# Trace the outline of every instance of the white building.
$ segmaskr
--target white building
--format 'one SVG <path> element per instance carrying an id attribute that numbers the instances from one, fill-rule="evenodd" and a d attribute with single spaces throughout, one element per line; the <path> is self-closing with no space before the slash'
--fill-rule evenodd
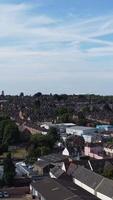
<path id="1" fill-rule="evenodd" d="M 107 155 L 111 157 L 113 157 L 113 144 L 108 144 L 104 146 L 104 150 L 106 154 Z"/>
<path id="2" fill-rule="evenodd" d="M 94 195 L 98 198 L 102 200 L 113 200 L 113 180 L 111 180 L 100 175 L 96 173 L 94 173 L 94 172 L 83 167 L 80 166 L 74 171 L 73 176 L 73 181 L 74 183 L 90 193 Z"/>
<path id="3" fill-rule="evenodd" d="M 61 134 L 66 132 L 66 128 L 72 127 L 76 125 L 73 123 L 64 123 L 54 124 L 51 122 L 47 122 L 43 124 L 39 127 L 42 127 L 48 130 L 49 129 L 52 127 L 57 128 L 59 132 L 60 134 L 61 132 Z"/>
<path id="4" fill-rule="evenodd" d="M 53 127 L 53 123 L 51 122 L 46 122 L 42 124 L 41 123 L 40 127 L 44 128 L 48 130 L 49 130 L 49 128 Z"/>
<path id="5" fill-rule="evenodd" d="M 66 128 L 66 133 L 69 134 L 80 136 L 82 136 L 84 134 L 94 134 L 96 132 L 96 128 L 81 126 L 72 126 L 74 127 L 70 127 Z"/>
<path id="6" fill-rule="evenodd" d="M 86 143 L 97 143 L 101 142 L 101 138 L 102 139 L 100 134 L 95 133 L 91 134 L 93 133 L 89 134 L 84 134 L 82 135 Z"/>

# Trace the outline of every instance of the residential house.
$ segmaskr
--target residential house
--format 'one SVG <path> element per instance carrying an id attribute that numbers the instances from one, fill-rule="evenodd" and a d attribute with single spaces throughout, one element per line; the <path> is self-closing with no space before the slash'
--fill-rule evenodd
<path id="1" fill-rule="evenodd" d="M 64 161 L 68 159 L 67 156 L 61 155 L 63 154 L 59 154 L 51 153 L 53 154 L 44 155 L 46 156 L 42 156 L 38 159 L 46 161 L 52 164 L 55 163 L 59 163 Z"/>
<path id="2" fill-rule="evenodd" d="M 38 160 L 38 161 L 34 163 L 33 167 L 33 171 L 37 173 L 39 176 L 48 175 L 50 170 L 51 167 L 52 169 L 53 165 L 46 161 L 42 160 Z"/>
<path id="3" fill-rule="evenodd" d="M 102 146 L 100 142 L 100 144 L 98 143 L 94 143 L 88 144 L 88 142 L 84 148 L 84 155 L 87 156 L 91 157 L 92 158 L 99 159 L 103 159 L 104 155 L 103 151 L 103 147 Z"/>
<path id="4" fill-rule="evenodd" d="M 104 151 L 106 155 L 112 157 L 113 159 L 113 144 L 105 144 L 104 147 Z"/>

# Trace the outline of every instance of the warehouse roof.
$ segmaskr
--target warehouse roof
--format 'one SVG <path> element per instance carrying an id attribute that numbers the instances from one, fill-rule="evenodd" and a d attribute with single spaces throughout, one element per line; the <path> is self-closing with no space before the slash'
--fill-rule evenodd
<path id="1" fill-rule="evenodd" d="M 73 177 L 85 184 L 90 187 L 94 189 L 95 189 L 102 180 L 103 178 L 104 177 L 100 175 L 96 173 L 95 173 L 90 170 L 87 169 L 82 166 L 79 166 L 75 171 L 74 173 L 73 171 Z"/>
<path id="2" fill-rule="evenodd" d="M 94 130 L 95 129 L 96 130 L 96 128 L 93 127 L 85 127 L 85 126 L 72 126 L 72 127 L 70 127 L 69 129 L 75 129 L 75 130 L 90 130 L 91 129 Z M 68 128 L 67 129 L 68 129 Z"/>
<path id="3" fill-rule="evenodd" d="M 50 178 L 43 178 L 45 179 L 41 179 L 35 182 L 34 182 L 31 184 L 33 188 L 39 192 L 46 200 L 59 200 L 57 199 L 62 200 L 69 200 L 67 199 L 74 200 L 83 200 L 80 197 L 72 192 L 56 181 Z"/>

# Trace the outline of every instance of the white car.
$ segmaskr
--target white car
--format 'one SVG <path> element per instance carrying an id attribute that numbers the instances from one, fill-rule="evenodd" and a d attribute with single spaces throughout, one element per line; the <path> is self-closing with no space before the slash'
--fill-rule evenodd
<path id="1" fill-rule="evenodd" d="M 3 193 L 3 197 L 8 198 L 9 196 L 8 192 L 4 191 Z"/>
<path id="2" fill-rule="evenodd" d="M 3 198 L 3 192 L 0 192 L 0 198 Z"/>

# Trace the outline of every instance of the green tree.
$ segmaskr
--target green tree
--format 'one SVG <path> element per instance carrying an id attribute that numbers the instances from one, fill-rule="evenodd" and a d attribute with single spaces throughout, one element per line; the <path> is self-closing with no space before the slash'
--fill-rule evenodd
<path id="1" fill-rule="evenodd" d="M 46 155 L 51 152 L 52 152 L 55 142 L 59 139 L 59 135 L 57 133 L 57 129 L 52 127 L 53 128 L 50 128 L 47 135 L 44 135 L 40 134 L 32 136 L 27 148 L 28 152 L 27 162 L 28 161 L 32 162 L 30 161 L 35 160 L 36 160 L 36 158 L 41 156 Z"/>
<path id="2" fill-rule="evenodd" d="M 47 135 L 49 140 L 51 141 L 54 146 L 55 142 L 57 142 L 57 139 L 58 141 L 60 137 L 58 133 L 56 128 L 55 127 L 51 127 L 49 130 Z"/>
<path id="3" fill-rule="evenodd" d="M 5 125 L 3 136 L 2 142 L 3 144 L 7 144 L 9 145 L 12 144 L 10 145 L 17 143 L 18 143 L 20 134 L 19 135 L 19 131 L 17 125 L 13 122 L 11 121 Z"/>
<path id="4" fill-rule="evenodd" d="M 31 136 L 31 139 L 29 143 L 27 148 L 28 152 L 28 156 L 27 159 L 28 161 L 35 160 L 36 160 L 36 158 L 41 156 L 46 155 L 49 153 L 50 153 L 53 143 L 54 142 L 50 140 L 54 139 L 50 137 L 51 136 L 39 134 L 37 135 Z"/>
<path id="5" fill-rule="evenodd" d="M 16 124 L 14 124 L 16 123 L 7 118 L 3 118 L 3 120 L 1 117 L 0 124 L 0 143 L 3 145 L 7 145 L 14 144 L 18 142 L 20 137 L 20 133 Z"/>
<path id="6" fill-rule="evenodd" d="M 6 185 L 7 185 L 11 186 L 12 184 L 16 173 L 15 172 L 15 166 L 12 161 L 11 156 L 11 155 L 9 152 L 7 156 L 4 160 L 3 163 L 4 169 L 3 180 L 5 184 Z"/>
<path id="7" fill-rule="evenodd" d="M 61 123 L 66 123 L 70 122 L 70 114 L 69 113 L 66 113 L 62 114 L 59 118 Z"/>
<path id="8" fill-rule="evenodd" d="M 108 161 L 106 161 L 104 167 L 102 175 L 108 178 L 113 179 L 113 167 L 112 163 L 111 163 Z"/>
<path id="9" fill-rule="evenodd" d="M 85 126 L 87 123 L 87 121 L 84 114 L 82 114 L 84 113 L 80 111 L 78 114 L 78 120 L 77 124 L 81 126 Z"/>

